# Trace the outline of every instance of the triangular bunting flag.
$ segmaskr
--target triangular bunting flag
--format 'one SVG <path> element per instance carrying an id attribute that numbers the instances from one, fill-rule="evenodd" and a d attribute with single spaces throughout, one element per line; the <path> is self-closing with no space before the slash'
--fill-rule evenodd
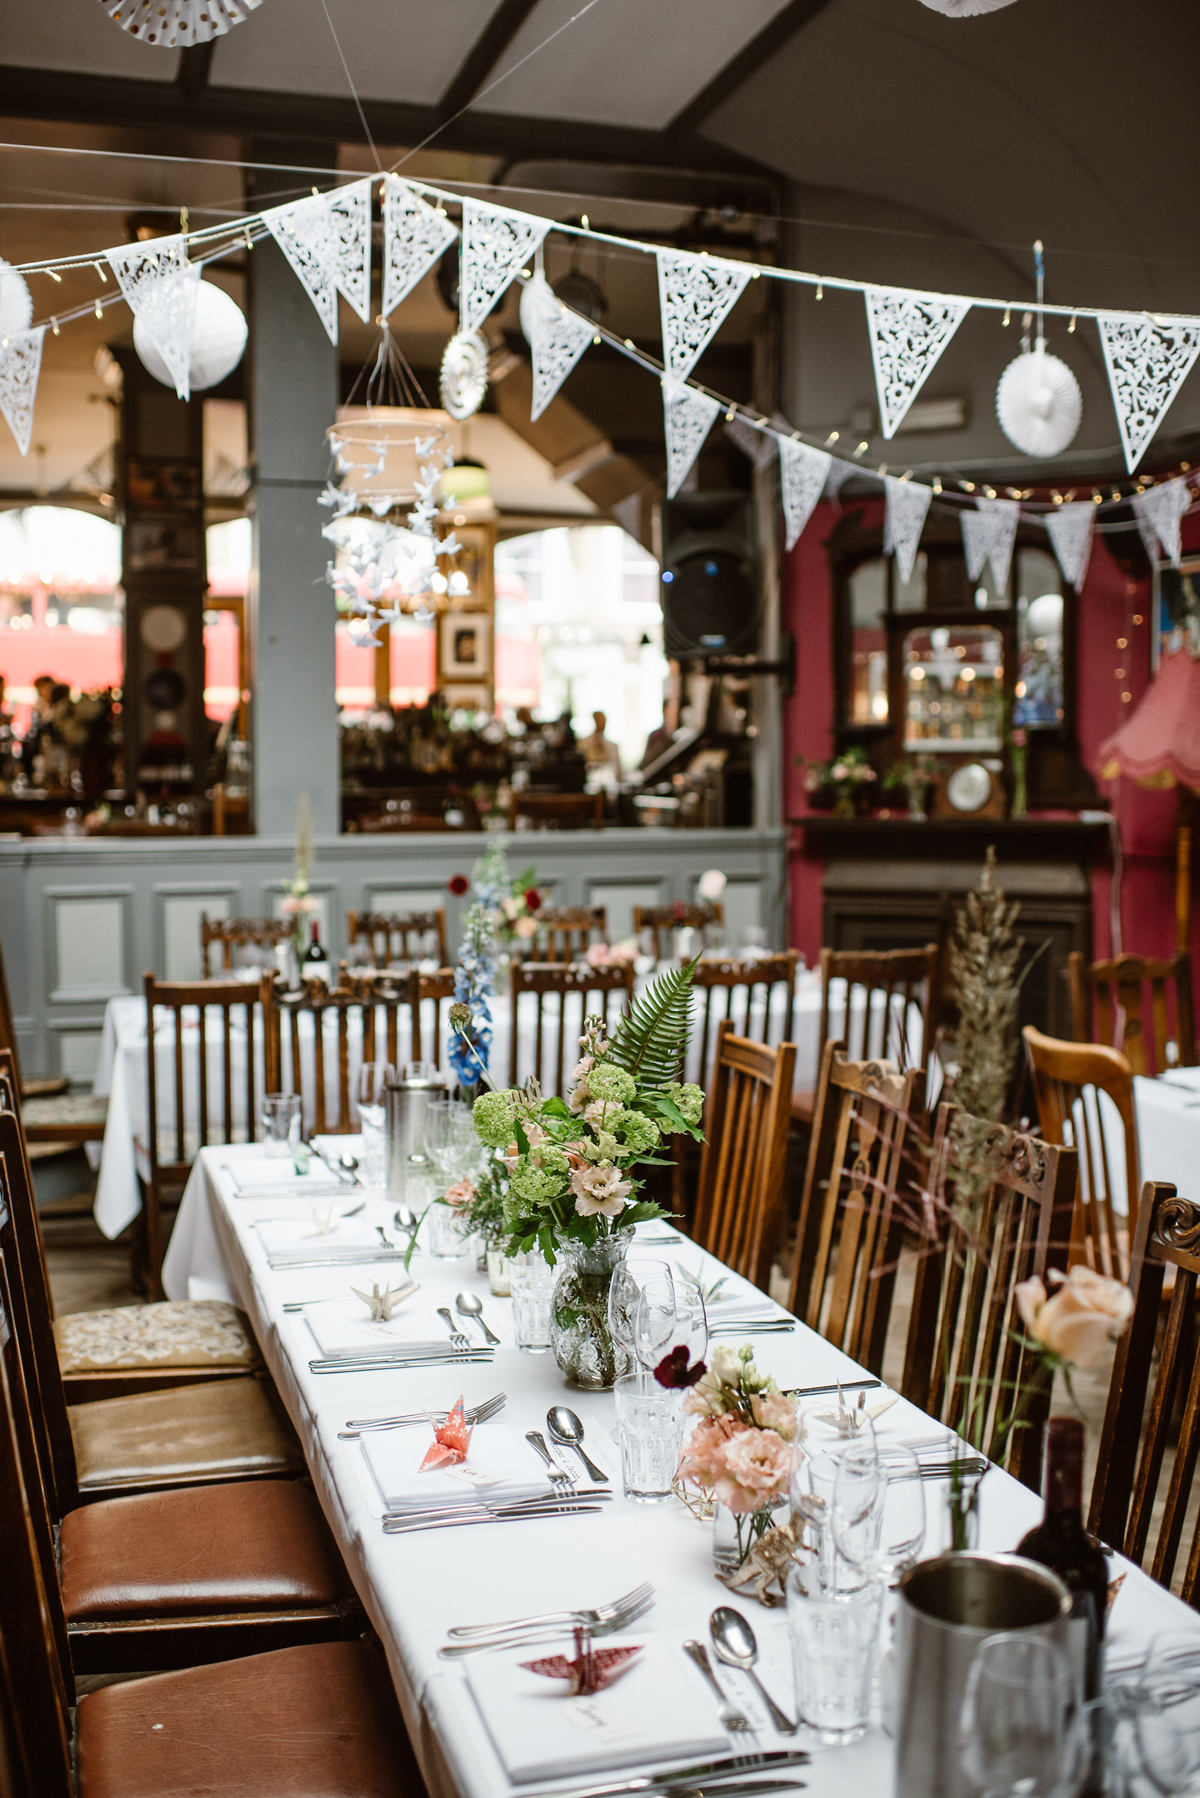
<path id="1" fill-rule="evenodd" d="M 549 229 L 550 221 L 471 200 L 464 200 L 460 281 L 460 332 L 477 331 L 523 265 L 532 257 Z"/>
<path id="2" fill-rule="evenodd" d="M 1140 529 L 1143 524 L 1148 528 L 1141 531 L 1153 562 L 1157 560 L 1154 545 L 1155 538 L 1173 565 L 1178 567 L 1181 553 L 1181 520 L 1192 500 L 1191 492 L 1182 477 L 1152 487 L 1143 493 L 1131 496 Z"/>
<path id="3" fill-rule="evenodd" d="M 883 438 L 890 440 L 970 307 L 970 301 L 906 290 L 881 288 L 865 290 L 869 334 L 877 384 Z"/>
<path id="4" fill-rule="evenodd" d="M 328 193 L 326 200 L 333 236 L 337 286 L 363 322 L 370 322 L 372 210 L 370 178 Z"/>
<path id="5" fill-rule="evenodd" d="M 38 327 L 33 330 L 11 334 L 0 351 L 0 410 L 11 429 L 22 456 L 27 455 L 31 438 L 34 405 L 41 364 L 45 327 Z"/>
<path id="6" fill-rule="evenodd" d="M 968 575 L 971 581 L 977 581 L 986 563 L 990 562 L 997 591 L 1002 596 L 1006 591 L 1020 509 L 1018 501 L 977 498 L 975 511 L 964 511 L 960 517 Z"/>
<path id="7" fill-rule="evenodd" d="M 383 213 L 383 282 L 382 313 L 387 317 L 403 301 L 459 234 L 457 228 L 446 215 L 429 205 L 395 175 L 385 176 L 385 193 Z"/>
<path id="8" fill-rule="evenodd" d="M 190 394 L 190 352 L 200 265 L 189 263 L 186 239 L 179 234 L 106 250 L 105 255 L 136 318 L 141 321 L 163 357 L 180 398 L 187 399 Z"/>
<path id="9" fill-rule="evenodd" d="M 520 301 L 520 323 L 532 353 L 533 380 L 530 421 L 540 416 L 594 337 L 596 329 L 591 321 L 561 303 L 541 273 L 537 272 L 525 284 Z"/>
<path id="10" fill-rule="evenodd" d="M 261 218 L 287 258 L 313 303 L 332 344 L 338 344 L 338 319 L 337 296 L 339 282 L 338 233 L 333 214 L 325 195 L 312 195 L 293 203 L 264 212 Z"/>
<path id="11" fill-rule="evenodd" d="M 664 364 L 666 372 L 682 379 L 690 374 L 702 352 L 734 304 L 753 273 L 751 266 L 660 249 L 657 254 Z"/>
<path id="12" fill-rule="evenodd" d="M 1134 472 L 1154 433 L 1200 353 L 1200 319 L 1190 318 L 1158 323 L 1143 315 L 1099 314 L 1097 320 L 1128 472 Z"/>
<path id="13" fill-rule="evenodd" d="M 734 419 L 726 422 L 723 433 L 751 460 L 756 470 L 767 467 L 778 453 L 778 438 L 774 432 L 757 427 L 739 414 Z"/>
<path id="14" fill-rule="evenodd" d="M 664 375 L 663 386 L 667 455 L 667 498 L 675 496 L 691 468 L 722 406 L 719 401 L 679 380 Z"/>
<path id="15" fill-rule="evenodd" d="M 837 458 L 832 458 L 826 479 L 823 497 L 837 505 L 841 488 L 852 475 L 861 472 L 857 465 L 845 462 Z"/>
<path id="16" fill-rule="evenodd" d="M 886 494 L 886 509 L 883 548 L 885 554 L 894 553 L 902 583 L 907 584 L 911 578 L 922 530 L 932 497 L 932 488 L 888 475 L 884 477 Z"/>
<path id="17" fill-rule="evenodd" d="M 790 438 L 779 437 L 781 491 L 785 522 L 785 548 L 791 550 L 801 534 L 825 488 L 833 460 L 830 454 Z"/>
<path id="18" fill-rule="evenodd" d="M 1078 592 L 1085 579 L 1092 548 L 1096 509 L 1092 501 L 1065 502 L 1045 517 L 1046 528 L 1064 579 Z"/>

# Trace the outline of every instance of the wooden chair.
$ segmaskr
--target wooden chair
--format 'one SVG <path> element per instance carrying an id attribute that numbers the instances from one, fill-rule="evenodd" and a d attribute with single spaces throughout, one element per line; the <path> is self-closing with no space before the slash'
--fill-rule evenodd
<path id="1" fill-rule="evenodd" d="M 651 932 L 653 956 L 657 962 L 669 958 L 671 934 L 675 929 L 690 928 L 702 930 L 714 925 L 724 928 L 724 907 L 721 901 L 690 904 L 682 903 L 651 907 L 633 906 L 634 931 L 640 940 L 643 931 Z"/>
<path id="2" fill-rule="evenodd" d="M 162 1299 L 163 1199 L 166 1192 L 183 1188 L 200 1147 L 256 1139 L 261 1091 L 262 1063 L 258 1052 L 260 988 L 243 982 L 163 983 L 148 971 L 142 979 L 147 1009 L 146 1031 L 148 1088 L 146 1131 L 136 1142 L 138 1174 L 144 1201 L 144 1241 L 150 1297 Z M 189 1072 L 184 1036 L 194 1034 L 196 1045 L 195 1073 Z M 171 1076 L 164 1082 L 159 1057 L 170 1062 Z M 235 1060 L 243 1062 L 235 1080 Z"/>
<path id="3" fill-rule="evenodd" d="M 850 1060 L 841 1043 L 828 1043 L 822 1057 L 813 1130 L 805 1174 L 789 1308 L 830 1341 L 876 1373 L 881 1373 L 905 1214 L 899 1195 L 917 1071 L 902 1072 L 886 1061 Z"/>
<path id="4" fill-rule="evenodd" d="M 557 907 L 544 906 L 536 915 L 538 927 L 537 937 L 538 959 L 547 962 L 571 962 L 583 959 L 591 942 L 607 943 L 605 906 Z"/>
<path id="5" fill-rule="evenodd" d="M 22 1073 L 9 991 L 7 983 L 2 946 L 0 946 L 0 1048 L 10 1051 L 15 1064 L 22 1098 L 57 1096 L 66 1092 L 69 1086 L 69 1076 L 49 1076 L 27 1079 Z"/>
<path id="6" fill-rule="evenodd" d="M 229 975 L 233 970 L 235 949 L 248 946 L 273 949 L 293 935 L 294 923 L 289 918 L 259 917 L 211 918 L 201 913 L 201 969 L 203 977 L 208 978 L 211 973 L 210 947 L 218 945 L 218 959 L 220 970 Z"/>
<path id="7" fill-rule="evenodd" d="M 1127 1058 L 1135 1075 L 1152 1076 L 1166 1072 L 1172 1065 L 1197 1065 L 1197 1050 L 1190 956 L 1182 951 L 1169 960 L 1156 960 L 1128 954 L 1088 964 L 1078 951 L 1068 957 L 1073 1032 L 1077 1041 L 1118 1048 Z M 1148 1027 L 1145 1002 L 1149 990 Z M 1176 1050 L 1173 1060 L 1169 1053 L 1170 1045 Z M 1173 1006 L 1167 1002 L 1173 992 Z"/>
<path id="8" fill-rule="evenodd" d="M 538 1079 L 545 1096 L 565 1096 L 564 1081 L 578 1059 L 577 1039 L 584 1018 L 595 1010 L 604 1016 L 611 1032 L 621 1012 L 630 1008 L 633 996 L 633 965 L 596 969 L 587 964 L 513 962 L 510 972 L 512 1009 L 511 1021 L 509 1084 L 516 1087 L 532 1075 Z M 522 1023 L 527 1026 L 530 1009 L 534 1014 L 534 1052 L 531 1065 L 525 1066 L 520 1050 Z M 578 1028 L 567 1025 L 568 999 L 579 994 Z M 556 996 L 557 1006 L 547 1003 Z"/>
<path id="9" fill-rule="evenodd" d="M 432 911 L 400 913 L 348 911 L 347 916 L 348 943 L 368 942 L 376 968 L 387 968 L 395 962 L 411 962 L 421 959 L 430 952 L 429 938 L 436 937 L 436 954 L 439 967 L 444 967 L 447 961 L 445 911 L 440 907 Z"/>
<path id="10" fill-rule="evenodd" d="M 692 989 L 704 998 L 699 1026 L 693 1033 L 696 1066 L 684 1076 L 706 1087 L 709 1056 L 716 1026 L 726 1017 L 738 1036 L 763 1042 L 792 1040 L 798 952 L 791 950 L 750 959 L 702 957 L 695 964 Z M 782 1001 L 782 1010 L 772 1004 L 777 994 Z"/>
<path id="11" fill-rule="evenodd" d="M 454 997 L 456 975 L 453 968 L 443 967 L 435 971 L 413 970 L 410 975 L 410 1002 L 412 1018 L 412 1060 L 417 1061 L 425 1060 L 440 1064 L 443 1044 L 448 1040 L 445 1013 Z"/>
<path id="12" fill-rule="evenodd" d="M 952 1105 L 939 1106 L 918 1251 L 901 1394 L 956 1431 L 1036 1491 L 1041 1481 L 1041 1426 L 1050 1409 L 1050 1385 L 1032 1386 L 1039 1366 L 1033 1352 L 1023 1347 L 1013 1291 L 1020 1281 L 1066 1269 L 1077 1176 L 1076 1152 L 997 1125 L 984 1135 L 978 1153 L 992 1176 L 969 1219 L 954 1214 L 955 1193 L 947 1178 Z M 1017 1392 L 1034 1391 L 1023 1411 L 1023 1425 L 1002 1441 L 1004 1421 L 1011 1415 Z"/>
<path id="13" fill-rule="evenodd" d="M 84 1143 L 102 1141 L 107 1117 L 107 1100 L 93 1095 L 69 1092 L 69 1077 L 53 1076 L 28 1079 L 21 1074 L 19 1054 L 4 966 L 3 955 L 0 950 L 0 1052 L 7 1051 L 11 1056 L 19 1093 L 25 1109 L 27 1141 L 34 1146 L 34 1159 L 43 1159 Z"/>
<path id="14" fill-rule="evenodd" d="M 1157 1529 L 1150 1575 L 1170 1589 L 1194 1486 L 1200 1442 L 1200 1361 L 1195 1354 L 1194 1318 L 1200 1269 L 1200 1203 L 1179 1197 L 1174 1184 L 1147 1182 L 1142 1192 L 1129 1283 L 1135 1298 L 1133 1316 L 1117 1347 L 1090 1501 L 1088 1528 L 1139 1565 L 1144 1565 L 1153 1529 Z M 1200 1523 L 1194 1523 L 1180 1595 L 1189 1604 L 1200 1609 Z M 1180 1415 L 1174 1458 L 1165 1498 L 1158 1496 L 1166 1452 Z M 1164 1328 L 1160 1328 L 1168 1270 L 1175 1276 Z"/>
<path id="15" fill-rule="evenodd" d="M 1091 1268 L 1121 1280 L 1128 1276 L 1130 1239 L 1135 1232 L 1140 1189 L 1139 1146 L 1131 1066 L 1125 1055 L 1105 1046 L 1055 1040 L 1027 1025 L 1023 1032 L 1038 1112 L 1040 1133 L 1047 1142 L 1072 1145 L 1079 1151 L 1079 1187 L 1072 1236 L 1074 1258 L 1085 1259 Z M 1123 1182 L 1112 1164 L 1118 1138 L 1104 1128 L 1099 1094 L 1105 1093 L 1117 1112 L 1125 1167 Z M 1118 1197 L 1124 1199 L 1124 1218 L 1113 1203 Z"/>
<path id="16" fill-rule="evenodd" d="M 819 1047 L 821 1055 L 830 1036 L 833 980 L 845 981 L 844 1016 L 840 1034 L 852 1059 L 887 1058 L 903 1069 L 918 1062 L 927 1069 L 941 1010 L 941 954 L 935 942 L 922 949 L 871 952 L 820 950 L 822 996 Z M 796 1094 L 792 1110 L 793 1120 L 802 1127 L 812 1123 L 815 1095 Z M 916 1005 L 922 1017 L 922 1041 L 920 1055 L 909 1039 L 910 1008 Z M 861 1008 L 854 1004 L 856 991 L 862 993 Z"/>
<path id="17" fill-rule="evenodd" d="M 790 1095 L 796 1046 L 786 1041 L 773 1048 L 734 1035 L 732 1024 L 726 1019 L 719 1025 L 711 1084 L 706 1099 L 703 1148 L 693 1236 L 696 1243 L 766 1291 L 783 1207 L 783 1178 Z"/>
<path id="18" fill-rule="evenodd" d="M 592 794 L 568 794 L 513 790 L 508 805 L 509 829 L 518 830 L 518 819 L 528 818 L 534 830 L 555 829 L 603 828 L 605 801 L 603 790 Z"/>
<path id="19" fill-rule="evenodd" d="M 350 1094 L 350 1017 L 356 1013 L 360 1023 L 360 1061 L 388 1061 L 394 1066 L 401 1060 L 400 1013 L 412 1006 L 414 987 L 409 977 L 398 975 L 348 973 L 342 963 L 337 984 L 332 989 L 319 980 L 309 980 L 296 992 L 282 991 L 277 982 L 265 976 L 261 986 L 265 1037 L 266 1091 L 301 1094 L 304 1134 L 351 1134 L 358 1130 L 357 1111 Z M 330 1105 L 329 1064 L 331 1053 L 337 1057 L 333 1074 L 336 1093 L 336 1115 Z M 333 1044 L 328 1040 L 327 1020 L 334 1019 Z"/>

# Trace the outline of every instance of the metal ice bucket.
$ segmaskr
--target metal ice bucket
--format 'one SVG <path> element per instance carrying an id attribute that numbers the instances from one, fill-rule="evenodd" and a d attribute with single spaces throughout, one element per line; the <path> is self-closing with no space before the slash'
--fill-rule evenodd
<path id="1" fill-rule="evenodd" d="M 960 1761 L 959 1718 L 968 1676 L 978 1646 L 989 1636 L 1006 1631 L 1034 1633 L 1049 1639 L 1071 1660 L 1070 1615 L 1072 1601 L 1067 1587 L 1048 1568 L 1019 1556 L 973 1553 L 948 1553 L 913 1566 L 900 1579 L 896 1623 L 896 1798 L 977 1798 L 977 1790 L 965 1775 Z"/>
<path id="2" fill-rule="evenodd" d="M 425 1111 L 430 1103 L 448 1097 L 448 1088 L 440 1077 L 427 1079 L 406 1079 L 385 1087 L 385 1123 L 387 1162 L 387 1196 L 392 1203 L 403 1204 L 405 1200 L 403 1188 L 406 1164 L 410 1155 L 422 1149 Z"/>

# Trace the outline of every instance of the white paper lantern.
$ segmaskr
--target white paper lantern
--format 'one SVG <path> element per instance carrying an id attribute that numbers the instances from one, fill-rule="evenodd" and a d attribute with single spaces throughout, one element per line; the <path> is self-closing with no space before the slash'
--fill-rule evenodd
<path id="1" fill-rule="evenodd" d="M 100 0 L 112 20 L 141 42 L 168 48 L 209 41 L 242 21 L 260 4 L 260 0 Z"/>
<path id="2" fill-rule="evenodd" d="M 924 5 L 949 17 L 964 17 L 990 13 L 1010 4 L 1014 0 L 921 0 Z"/>
<path id="3" fill-rule="evenodd" d="M 1008 365 L 998 385 L 996 403 L 997 417 L 1005 436 L 1020 450 L 1029 456 L 1048 457 L 1059 454 L 1072 442 L 1078 430 L 1082 411 L 1081 393 L 1075 375 L 1061 359 L 1045 351 L 1044 339 L 1038 338 L 1036 349 L 1021 354 Z"/>
<path id="4" fill-rule="evenodd" d="M 32 320 L 33 308 L 31 294 L 23 277 L 4 260 L 0 258 L 0 337 L 6 337 L 27 330 Z"/>
<path id="5" fill-rule="evenodd" d="M 216 285 L 201 280 L 198 285 L 189 360 L 190 386 L 193 391 L 208 389 L 219 384 L 240 363 L 248 337 L 246 319 L 234 300 Z M 133 335 L 136 352 L 149 373 L 165 385 L 174 388 L 175 382 L 153 338 L 139 317 L 134 323 Z"/>
<path id="6" fill-rule="evenodd" d="M 487 388 L 488 354 L 487 345 L 477 331 L 458 332 L 447 344 L 441 367 L 440 389 L 443 406 L 452 418 L 461 421 L 475 413 L 482 402 Z"/>

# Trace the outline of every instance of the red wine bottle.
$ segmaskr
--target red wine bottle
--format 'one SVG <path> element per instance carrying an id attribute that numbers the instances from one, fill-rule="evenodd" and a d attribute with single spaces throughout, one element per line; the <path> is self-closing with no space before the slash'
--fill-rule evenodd
<path id="1" fill-rule="evenodd" d="M 1085 1428 L 1079 1419 L 1052 1415 L 1045 1425 L 1043 1475 L 1044 1518 L 1018 1543 L 1017 1553 L 1050 1568 L 1065 1583 L 1073 1598 L 1071 1635 L 1078 1635 L 1076 1665 L 1083 1668 L 1085 1700 L 1100 1696 L 1102 1677 L 1102 1647 L 1107 1610 L 1108 1572 L 1105 1557 L 1095 1539 L 1086 1534 L 1082 1516 L 1082 1487 Z"/>

